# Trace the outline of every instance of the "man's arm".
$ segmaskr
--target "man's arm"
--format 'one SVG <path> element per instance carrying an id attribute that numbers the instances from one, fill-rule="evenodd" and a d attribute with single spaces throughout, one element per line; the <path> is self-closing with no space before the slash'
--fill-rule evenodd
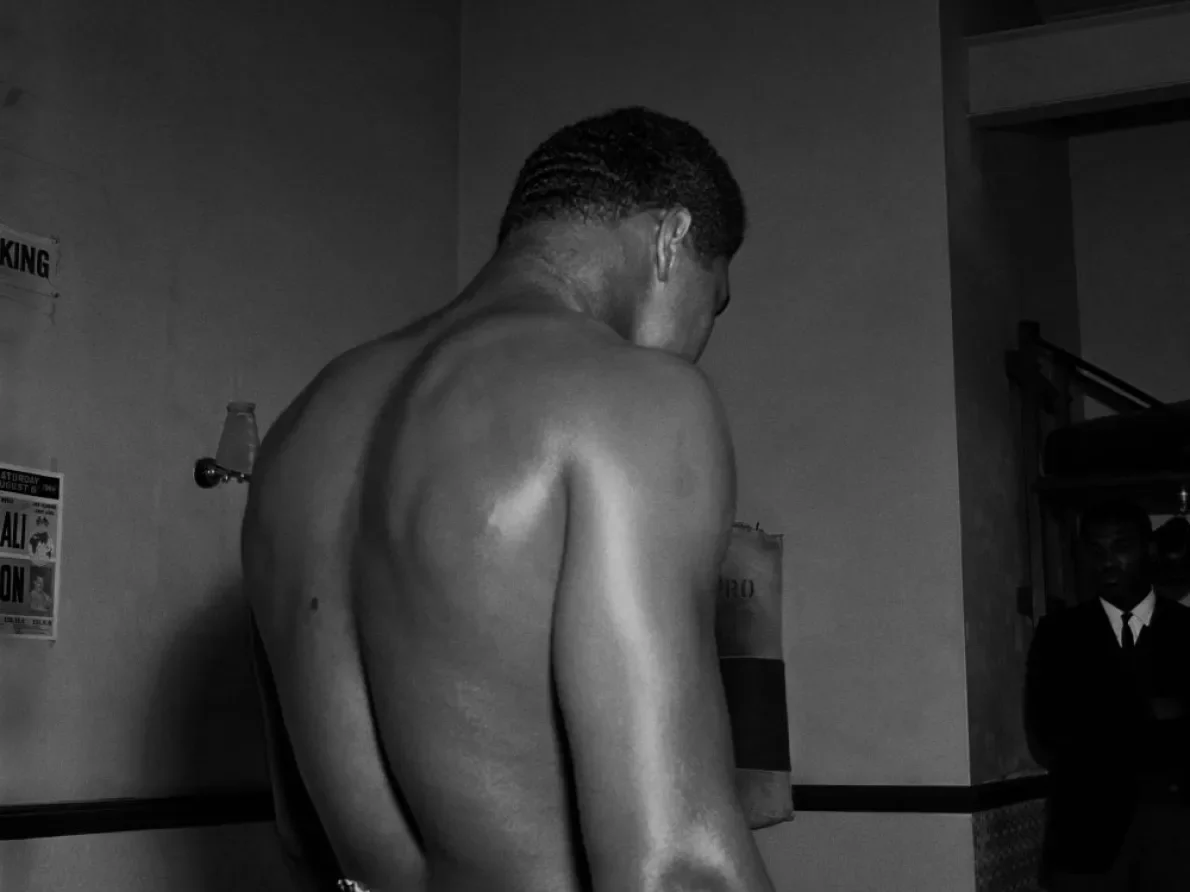
<path id="1" fill-rule="evenodd" d="M 337 867 L 331 847 L 301 779 L 286 732 L 274 680 L 258 627 L 253 619 L 251 623 L 251 661 L 261 705 L 261 713 L 274 808 L 274 823 L 290 881 L 295 892 L 310 892 L 327 887 L 337 881 Z"/>
<path id="2" fill-rule="evenodd" d="M 554 620 L 553 663 L 555 682 L 572 758 L 584 841 L 596 892 L 667 892 L 681 890 L 756 892 L 773 889 L 735 794 L 730 733 L 714 638 L 714 600 L 719 569 L 734 509 L 734 471 L 730 440 L 721 410 L 703 377 L 692 367 L 667 357 L 629 354 L 628 363 L 586 397 L 567 472 L 568 520 L 564 561 Z"/>

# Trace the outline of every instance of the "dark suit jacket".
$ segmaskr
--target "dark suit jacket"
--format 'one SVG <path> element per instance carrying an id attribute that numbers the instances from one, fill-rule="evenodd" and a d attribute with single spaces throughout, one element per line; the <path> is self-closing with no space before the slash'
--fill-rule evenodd
<path id="1" fill-rule="evenodd" d="M 1098 599 L 1045 616 L 1037 627 L 1029 655 L 1026 698 L 1027 722 L 1036 759 L 1049 770 L 1051 785 L 1044 859 L 1048 867 L 1078 871 L 1106 870 L 1119 851 L 1142 791 L 1142 775 L 1158 765 L 1166 766 L 1164 791 L 1175 785 L 1183 803 L 1190 806 L 1190 718 L 1157 722 L 1148 699 L 1155 696 L 1175 698 L 1190 707 L 1190 609 L 1159 596 L 1149 626 L 1139 635 L 1134 661 L 1126 660 L 1101 603 Z"/>

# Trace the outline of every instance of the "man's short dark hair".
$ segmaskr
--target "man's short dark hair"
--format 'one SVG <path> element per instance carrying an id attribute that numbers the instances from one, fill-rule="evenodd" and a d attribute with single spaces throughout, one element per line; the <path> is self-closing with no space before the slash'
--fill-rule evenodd
<path id="1" fill-rule="evenodd" d="M 1082 512 L 1080 520 L 1080 536 L 1085 537 L 1087 530 L 1093 526 L 1117 525 L 1135 529 L 1145 540 L 1152 536 L 1152 521 L 1145 509 L 1126 501 L 1111 501 L 1090 506 Z"/>
<path id="2" fill-rule="evenodd" d="M 691 124 L 643 107 L 627 107 L 585 119 L 557 131 L 531 153 L 520 171 L 499 228 L 498 243 L 502 245 L 509 236 L 527 224 L 543 220 L 575 220 L 611 223 L 645 210 L 683 207 L 690 211 L 692 246 L 700 262 L 706 265 L 719 256 L 730 260 L 742 244 L 746 225 L 746 213 L 742 193 L 727 164 L 703 134 Z"/>

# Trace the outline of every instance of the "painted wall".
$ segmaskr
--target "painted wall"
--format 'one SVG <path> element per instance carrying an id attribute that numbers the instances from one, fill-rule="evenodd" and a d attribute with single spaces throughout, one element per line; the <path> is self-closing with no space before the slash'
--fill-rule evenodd
<path id="1" fill-rule="evenodd" d="M 1037 770 L 1027 751 L 1022 716 L 1025 662 L 1034 624 L 1018 612 L 1017 588 L 1029 581 L 1024 535 L 1019 405 L 1006 374 L 1005 354 L 1017 346 L 1019 321 L 1038 320 L 1046 337 L 1070 350 L 1078 351 L 1078 321 L 1066 148 L 1062 142 L 1015 134 L 984 134 L 971 144 L 979 161 L 972 180 L 958 186 L 952 210 L 956 383 L 963 551 L 963 580 L 972 783 L 986 782 Z M 964 176 L 962 164 L 950 166 L 956 180 Z"/>
<path id="2" fill-rule="evenodd" d="M 272 823 L 256 823 L 229 827 L 109 834 L 0 842 L 0 888 L 17 892 L 162 892 L 214 892 L 224 890 L 251 892 L 289 892 L 293 889 Z"/>
<path id="3" fill-rule="evenodd" d="M 963 815 L 818 813 L 799 815 L 794 825 L 784 825 L 757 832 L 757 842 L 779 892 L 956 892 L 984 892 L 985 886 L 977 886 L 974 861 L 972 817 Z"/>
<path id="4" fill-rule="evenodd" d="M 257 0 L 146 4 L 132 0 L 43 0 L 3 5 L 0 33 L 0 222 L 62 238 L 61 296 L 55 309 L 0 300 L 0 458 L 45 467 L 54 462 L 66 475 L 60 641 L 0 641 L 0 804 L 164 794 L 264 782 L 263 753 L 247 660 L 245 612 L 236 584 L 242 488 L 200 491 L 190 478 L 193 461 L 214 450 L 228 399 L 255 399 L 262 430 L 314 372 L 341 349 L 403 323 L 453 293 L 456 240 L 457 10 L 434 0 L 407 0 L 394 8 L 363 2 L 291 2 L 282 8 Z"/>
<path id="5" fill-rule="evenodd" d="M 963 597 L 966 639 L 966 671 L 971 783 L 988 782 L 1037 770 L 1028 753 L 1022 717 L 1024 672 L 1033 623 L 1017 611 L 1017 588 L 1028 581 L 1021 468 L 1020 409 L 1006 373 L 1005 353 L 1016 348 L 1021 320 L 1039 321 L 1044 336 L 1067 349 L 1078 351 L 1078 297 L 1076 287 L 1069 172 L 1065 140 L 1002 132 L 977 132 L 968 125 L 965 34 L 972 29 L 986 3 L 969 2 L 966 21 L 955 4 L 945 4 L 947 160 L 955 390 L 961 507 Z"/>
<path id="6" fill-rule="evenodd" d="M 1079 137 L 1070 140 L 1070 149 L 1083 357 L 1164 401 L 1190 400 L 1190 300 L 1186 295 L 1190 276 L 1190 122 L 1168 124 Z M 1088 414 L 1103 414 L 1091 406 Z"/>

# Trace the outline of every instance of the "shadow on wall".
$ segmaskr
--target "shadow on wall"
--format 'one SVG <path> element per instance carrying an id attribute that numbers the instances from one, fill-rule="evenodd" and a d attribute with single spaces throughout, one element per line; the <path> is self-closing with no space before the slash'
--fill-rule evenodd
<path id="1" fill-rule="evenodd" d="M 262 722 L 256 686 L 251 667 L 251 638 L 248 607 L 238 577 L 221 583 L 166 648 L 146 718 L 141 764 L 157 796 L 184 796 L 266 790 L 269 782 Z M 272 852 L 262 852 L 261 840 L 272 841 L 272 824 L 234 825 L 184 834 L 186 888 L 195 892 L 281 888 L 285 885 Z"/>

